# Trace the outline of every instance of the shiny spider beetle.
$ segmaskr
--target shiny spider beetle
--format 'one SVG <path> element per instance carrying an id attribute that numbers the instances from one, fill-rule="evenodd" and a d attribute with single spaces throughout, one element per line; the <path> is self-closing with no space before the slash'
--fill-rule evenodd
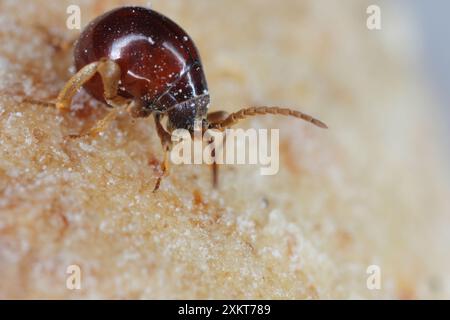
<path id="1" fill-rule="evenodd" d="M 154 191 L 158 189 L 162 178 L 168 171 L 168 153 L 171 149 L 171 132 L 176 129 L 187 129 L 192 133 L 196 119 L 202 122 L 203 130 L 210 129 L 223 130 L 250 116 L 267 114 L 293 116 L 308 121 L 321 128 L 328 128 L 324 123 L 310 116 L 291 109 L 275 107 L 251 107 L 229 114 L 224 111 L 208 112 L 210 100 L 207 84 L 198 52 L 193 42 L 184 30 L 168 18 L 150 9 L 141 7 L 122 7 L 110 11 L 93 20 L 83 31 L 75 44 L 74 55 L 77 72 L 67 83 L 58 95 L 55 105 L 58 110 L 68 110 L 75 94 L 82 86 L 92 96 L 113 109 L 89 131 L 87 135 L 95 134 L 103 130 L 118 114 L 120 110 L 126 110 L 134 117 L 146 117 L 153 115 L 156 125 L 157 132 L 162 144 L 164 156 L 161 166 L 161 174 L 156 183 Z M 162 123 L 162 119 L 166 115 L 168 119 L 165 129 Z M 213 165 L 215 182 L 217 175 L 217 167 Z M 79 137 L 82 135 L 73 135 L 70 137 Z"/>

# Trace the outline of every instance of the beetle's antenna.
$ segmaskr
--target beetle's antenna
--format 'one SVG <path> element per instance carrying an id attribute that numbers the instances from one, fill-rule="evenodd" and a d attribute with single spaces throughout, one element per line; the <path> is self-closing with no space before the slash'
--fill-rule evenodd
<path id="1" fill-rule="evenodd" d="M 301 119 L 311 123 L 321 128 L 327 129 L 328 127 L 325 123 L 309 115 L 296 110 L 288 109 L 290 108 L 274 107 L 269 107 L 264 106 L 260 107 L 254 107 L 244 108 L 234 113 L 231 113 L 228 117 L 221 121 L 210 125 L 215 129 L 224 129 L 232 126 L 245 119 L 253 116 L 270 114 L 273 115 L 278 115 L 289 116 Z"/>

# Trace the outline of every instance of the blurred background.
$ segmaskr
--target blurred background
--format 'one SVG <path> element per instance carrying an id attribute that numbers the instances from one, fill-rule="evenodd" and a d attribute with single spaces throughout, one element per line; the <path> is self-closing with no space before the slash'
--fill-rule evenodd
<path id="1" fill-rule="evenodd" d="M 436 97 L 439 101 L 445 115 L 444 122 L 446 132 L 443 134 L 450 135 L 450 125 L 448 125 L 450 118 L 450 110 L 447 105 L 450 100 L 450 44 L 449 40 L 450 22 L 447 15 L 450 11 L 450 2 L 446 0 L 433 0 L 429 1 L 417 0 L 400 0 L 397 4 L 411 9 L 409 13 L 417 21 L 417 32 L 418 36 L 420 57 L 425 74 L 431 83 Z M 450 149 L 450 139 L 445 139 L 449 151 Z"/>

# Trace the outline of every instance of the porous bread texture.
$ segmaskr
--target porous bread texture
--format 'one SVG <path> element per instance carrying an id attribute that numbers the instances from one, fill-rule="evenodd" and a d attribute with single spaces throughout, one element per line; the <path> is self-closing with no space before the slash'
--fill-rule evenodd
<path id="1" fill-rule="evenodd" d="M 262 117 L 243 123 L 244 127 L 281 128 L 280 173 L 274 176 L 261 176 L 256 166 L 220 166 L 220 189 L 213 190 L 208 166 L 174 166 L 157 194 L 152 192 L 162 151 L 151 119 L 132 120 L 125 113 L 97 138 L 65 142 L 63 137 L 89 127 L 107 111 L 83 92 L 77 95 L 70 113 L 62 114 L 52 108 L 20 102 L 23 96 L 52 101 L 70 75 L 71 53 L 58 48 L 58 40 L 70 41 L 78 33 L 65 29 L 66 6 L 77 2 L 82 10 L 82 23 L 126 1 L 28 1 L 26 5 L 19 1 L 0 1 L 0 298 L 254 298 L 258 299 L 363 298 L 449 298 L 449 211 L 447 174 L 433 122 L 433 104 L 414 62 L 414 47 L 408 41 L 412 32 L 402 12 L 383 4 L 384 31 L 369 32 L 365 25 L 367 1 L 206 1 L 152 1 L 153 8 L 172 18 L 187 30 L 200 49 L 210 88 L 213 108 L 233 111 L 244 105 L 288 105 L 323 119 L 330 127 L 328 132 L 294 119 Z M 75 264 L 81 267 L 81 290 L 66 289 L 67 267 Z M 381 290 L 367 290 L 367 266 L 375 264 L 381 268 Z"/>

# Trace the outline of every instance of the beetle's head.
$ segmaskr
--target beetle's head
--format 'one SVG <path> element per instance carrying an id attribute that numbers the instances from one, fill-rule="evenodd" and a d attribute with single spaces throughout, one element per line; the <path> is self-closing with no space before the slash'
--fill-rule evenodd
<path id="1" fill-rule="evenodd" d="M 210 96 L 206 93 L 201 95 L 193 97 L 185 101 L 176 104 L 171 107 L 167 110 L 168 119 L 167 128 L 170 132 L 176 129 L 184 129 L 188 130 L 192 133 L 194 130 L 195 122 L 199 120 L 202 124 L 206 118 L 207 113 L 210 101 Z"/>

